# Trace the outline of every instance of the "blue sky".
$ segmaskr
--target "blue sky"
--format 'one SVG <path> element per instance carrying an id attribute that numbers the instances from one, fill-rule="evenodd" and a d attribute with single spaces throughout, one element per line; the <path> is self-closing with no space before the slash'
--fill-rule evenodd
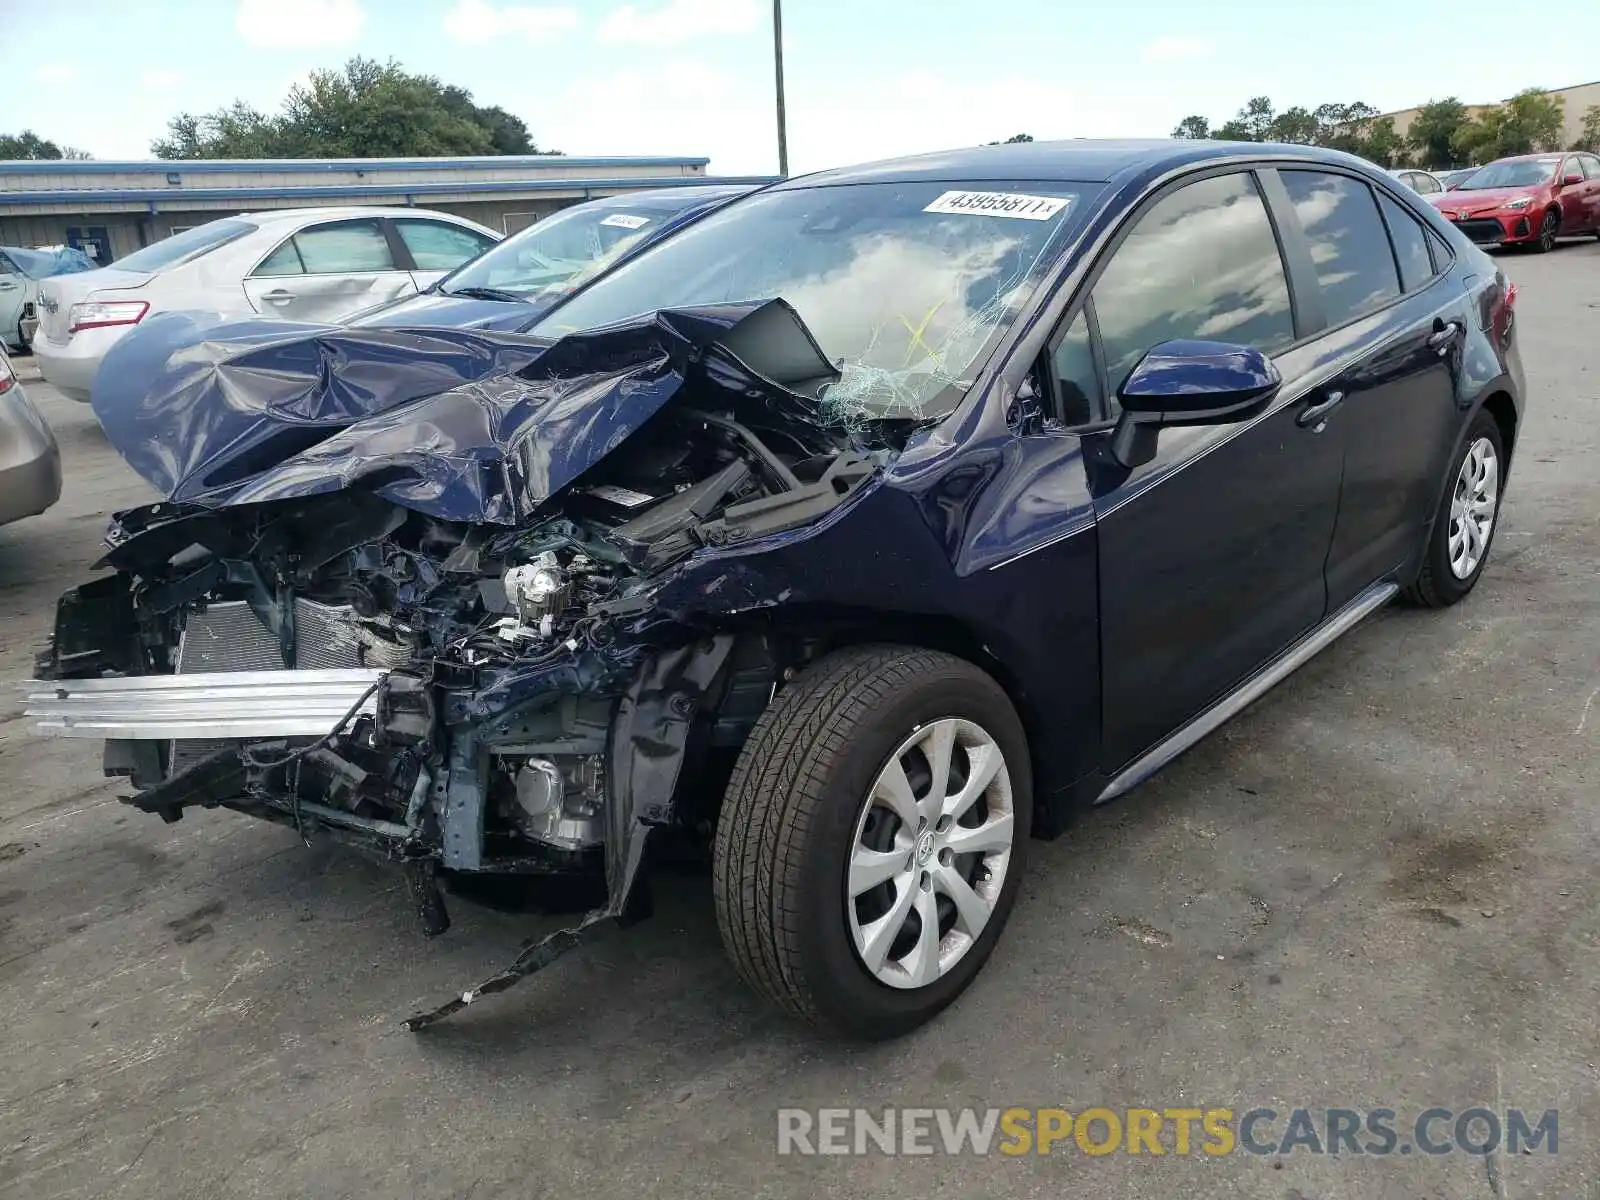
<path id="1" fill-rule="evenodd" d="M 1291 0 L 1208 0 L 1086 4 L 1063 0 L 786 0 L 784 14 L 791 171 L 1009 137 L 1163 136 L 1190 111 L 1225 120 L 1251 95 L 1268 94 L 1279 107 L 1359 99 L 1389 110 L 1453 93 L 1472 103 L 1500 99 L 1525 86 L 1564 87 L 1599 76 L 1600 4 L 1565 5 L 1546 35 L 1531 17 L 1513 37 L 1505 7 L 1477 0 L 1446 4 L 1403 4 L 1385 0 L 1296 3 Z M 295 79 L 359 53 L 436 75 L 524 118 L 538 143 L 576 154 L 690 154 L 711 156 L 713 173 L 765 173 L 776 169 L 769 0 L 93 0 L 0 0 L 0 68 L 9 73 L 0 108 L 0 132 L 26 128 L 105 158 L 143 157 L 175 112 L 207 110 L 239 98 L 272 110 Z"/>

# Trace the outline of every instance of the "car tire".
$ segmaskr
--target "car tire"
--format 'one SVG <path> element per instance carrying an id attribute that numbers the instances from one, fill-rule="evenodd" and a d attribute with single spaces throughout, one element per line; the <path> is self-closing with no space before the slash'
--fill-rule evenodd
<path id="1" fill-rule="evenodd" d="M 1546 211 L 1541 221 L 1537 237 L 1531 246 L 1535 253 L 1547 253 L 1554 248 L 1560 221 L 1560 214 L 1554 207 Z"/>
<path id="2" fill-rule="evenodd" d="M 1460 601 L 1473 589 L 1482 573 L 1498 523 L 1505 473 L 1506 458 L 1499 426 L 1490 413 L 1480 410 L 1471 422 L 1461 448 L 1453 459 L 1439 510 L 1435 516 L 1423 562 L 1416 580 L 1404 592 L 1411 603 L 1428 608 L 1446 607 Z M 1482 512 L 1484 469 L 1490 472 L 1487 482 L 1490 490 L 1486 515 Z M 1480 467 L 1473 467 L 1475 454 Z M 1486 524 L 1478 518 L 1487 515 Z"/>
<path id="3" fill-rule="evenodd" d="M 739 973 L 752 988 L 803 1021 L 855 1038 L 880 1039 L 904 1034 L 934 1017 L 971 983 L 990 955 L 1016 899 L 1032 816 L 1032 780 L 1024 728 L 1004 691 L 990 676 L 963 658 L 920 648 L 879 644 L 834 652 L 811 664 L 773 698 L 740 753 L 718 821 L 713 858 L 715 902 L 723 942 Z M 934 796 L 931 765 L 943 751 L 949 766 L 943 802 Z M 958 818 L 928 816 L 953 809 L 970 784 L 983 789 Z M 1009 837 L 1005 850 L 961 855 L 954 845 L 1000 844 L 1002 826 Z M 959 903 L 952 871 L 964 875 L 967 906 L 976 896 L 988 914 Z M 896 814 L 903 812 L 918 822 L 915 830 Z M 938 941 L 921 935 L 931 923 Z"/>

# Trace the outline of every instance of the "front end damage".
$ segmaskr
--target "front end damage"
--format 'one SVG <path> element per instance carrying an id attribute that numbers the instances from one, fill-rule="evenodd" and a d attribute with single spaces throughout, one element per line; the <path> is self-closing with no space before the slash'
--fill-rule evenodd
<path id="1" fill-rule="evenodd" d="M 704 835 L 713 825 L 725 770 L 784 674 L 810 652 L 804 634 L 759 619 L 785 598 L 786 581 L 759 572 L 761 548 L 800 536 L 870 491 L 896 440 L 889 426 L 852 422 L 825 404 L 833 372 L 791 311 L 776 303 L 676 314 L 542 348 L 492 334 L 436 334 L 448 347 L 353 402 L 347 381 L 403 344 L 406 332 L 338 333 L 239 346 L 188 330 L 136 410 L 100 414 L 118 448 L 172 498 L 116 516 L 107 535 L 106 575 L 62 596 L 54 638 L 28 687 L 27 711 L 43 733 L 105 739 L 104 772 L 130 780 L 130 805 L 175 822 L 192 806 L 227 808 L 342 841 L 404 867 L 426 933 L 448 927 L 437 878 L 471 873 L 604 880 L 605 900 L 573 926 L 534 946 L 495 978 L 409 1024 L 416 1029 L 543 966 L 598 923 L 639 911 L 647 896 L 639 883 L 653 829 Z"/>

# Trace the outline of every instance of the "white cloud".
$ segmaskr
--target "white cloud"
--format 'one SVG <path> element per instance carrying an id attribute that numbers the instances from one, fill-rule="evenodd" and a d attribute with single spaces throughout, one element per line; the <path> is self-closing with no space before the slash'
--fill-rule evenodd
<path id="1" fill-rule="evenodd" d="M 151 69 L 143 72 L 140 76 L 140 84 L 145 90 L 161 92 L 170 91 L 176 88 L 184 79 L 180 72 L 168 69 Z"/>
<path id="2" fill-rule="evenodd" d="M 1215 50 L 1215 43 L 1207 38 L 1189 35 L 1168 35 L 1156 39 L 1145 46 L 1141 53 L 1142 60 L 1147 63 L 1173 62 L 1211 57 Z"/>
<path id="3" fill-rule="evenodd" d="M 665 4 L 645 9 L 629 4 L 613 11 L 601 23 L 597 34 L 602 41 L 620 43 L 642 43 L 656 46 L 676 44 L 702 36 L 747 34 L 757 29 L 762 22 L 762 10 L 756 0 L 669 0 Z"/>
<path id="4" fill-rule="evenodd" d="M 334 46 L 351 43 L 359 37 L 366 15 L 359 0 L 240 0 L 236 20 L 236 29 L 243 40 L 254 47 L 274 49 Z"/>
<path id="5" fill-rule="evenodd" d="M 446 14 L 443 21 L 446 34 L 454 40 L 470 44 L 480 44 L 503 37 L 520 35 L 530 42 L 549 41 L 580 26 L 580 19 L 576 10 L 568 7 L 539 7 L 511 4 L 497 7 L 487 0 L 459 0 Z"/>
<path id="6" fill-rule="evenodd" d="M 64 63 L 44 63 L 35 68 L 32 73 L 32 78 L 38 82 L 48 84 L 67 84 L 73 82 L 76 77 L 76 71 L 72 65 Z"/>

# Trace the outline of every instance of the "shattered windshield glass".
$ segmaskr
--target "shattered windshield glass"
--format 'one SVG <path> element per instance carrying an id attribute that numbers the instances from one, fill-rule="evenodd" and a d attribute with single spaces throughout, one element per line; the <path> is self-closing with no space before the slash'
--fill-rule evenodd
<path id="1" fill-rule="evenodd" d="M 954 183 L 917 181 L 786 189 L 753 196 L 658 244 L 573 297 L 530 331 L 546 338 L 607 325 L 655 310 L 782 298 L 797 311 L 842 376 L 821 398 L 838 417 L 931 418 L 951 411 L 985 349 L 1014 318 L 1063 238 L 1080 219 L 1095 185 L 1057 182 L 989 182 L 966 189 Z"/>
<path id="2" fill-rule="evenodd" d="M 486 288 L 528 297 L 553 286 L 579 282 L 608 264 L 676 214 L 629 211 L 624 199 L 601 205 L 582 205 L 547 217 L 495 246 L 442 282 L 440 290 L 448 294 Z"/>

